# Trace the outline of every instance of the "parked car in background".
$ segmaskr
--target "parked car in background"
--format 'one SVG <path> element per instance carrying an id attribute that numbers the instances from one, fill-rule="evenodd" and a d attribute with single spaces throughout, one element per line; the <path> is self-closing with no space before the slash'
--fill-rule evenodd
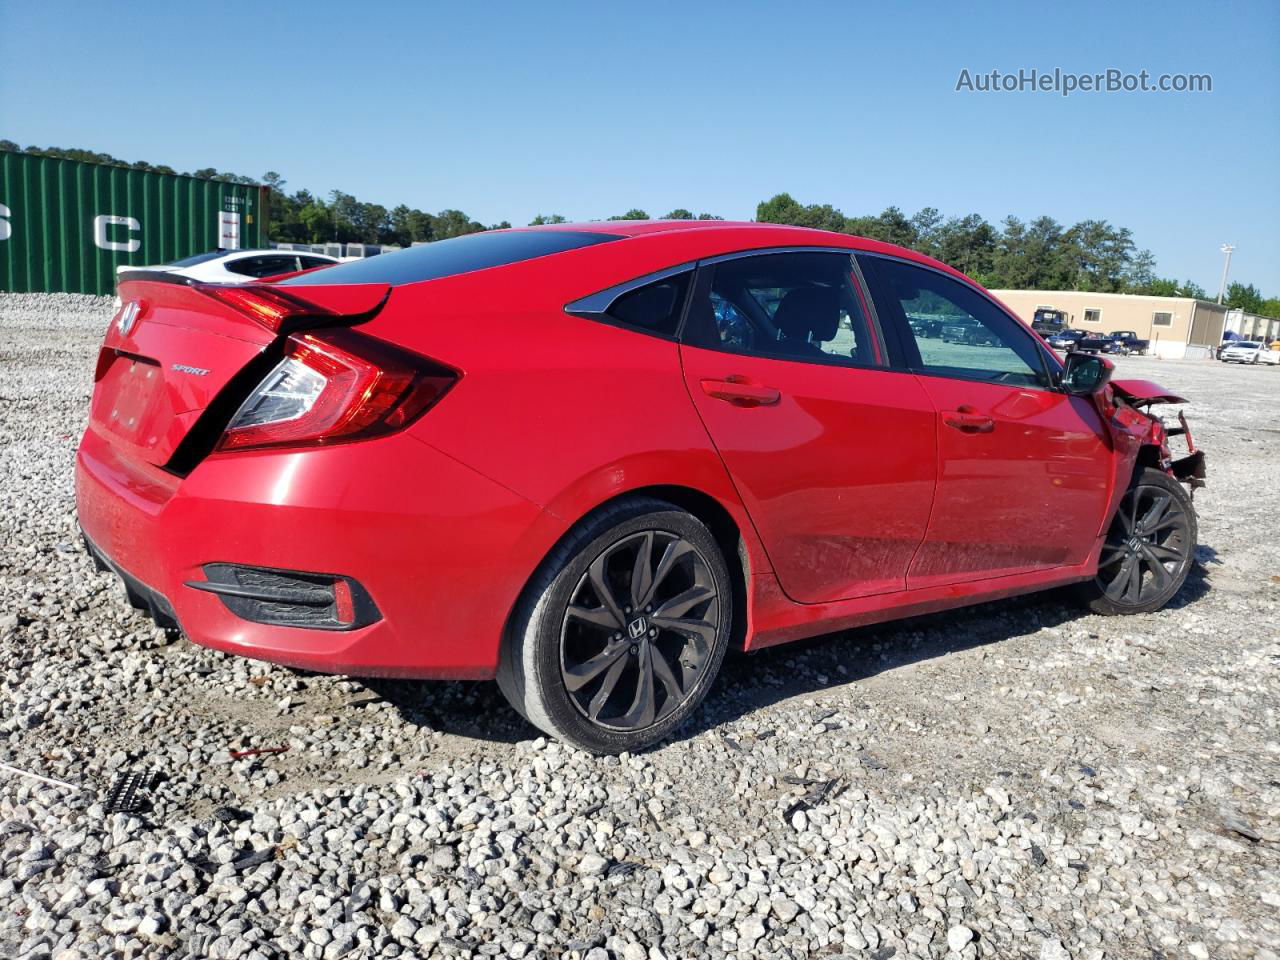
<path id="1" fill-rule="evenodd" d="M 1066 329 L 1048 337 L 1047 342 L 1054 348 L 1059 349 L 1072 350 L 1085 335 L 1083 331 L 1070 329 Z"/>
<path id="2" fill-rule="evenodd" d="M 1221 342 L 1215 353 L 1216 359 L 1222 359 L 1222 355 L 1225 350 L 1236 343 L 1246 339 L 1244 336 L 1234 331 L 1225 331 Z"/>
<path id="3" fill-rule="evenodd" d="M 1067 328 L 1068 319 L 1065 311 L 1047 308 L 1039 308 L 1035 310 L 1031 324 L 1032 329 L 1044 337 L 1048 338 L 1063 331 Z"/>
<path id="4" fill-rule="evenodd" d="M 1220 358 L 1223 362 L 1280 364 L 1280 352 L 1266 348 L 1261 342 L 1251 341 L 1236 341 L 1223 349 L 1220 354 Z"/>
<path id="5" fill-rule="evenodd" d="M 942 336 L 943 321 L 935 317 L 911 316 L 908 321 L 914 334 L 919 337 L 936 338 Z"/>
<path id="6" fill-rule="evenodd" d="M 994 346 L 997 342 L 989 330 L 969 317 L 961 317 L 951 319 L 942 323 L 940 329 L 940 337 L 944 343 L 963 344 L 979 346 Z"/>
<path id="7" fill-rule="evenodd" d="M 1095 334 L 1085 332 L 1075 343 L 1075 350 L 1087 353 L 1120 353 L 1120 346 L 1106 334 L 1100 333 Z"/>
<path id="8" fill-rule="evenodd" d="M 338 258 L 318 253 L 303 253 L 287 250 L 271 249 L 267 250 L 217 250 L 195 255 L 161 265 L 144 267 L 125 265 L 117 267 L 118 275 L 140 270 L 171 273 L 202 282 L 217 283 L 242 283 L 250 279 L 258 279 L 334 265 L 340 262 Z"/>
<path id="9" fill-rule="evenodd" d="M 768 224 L 622 221 L 474 233 L 264 284 L 188 284 L 160 271 L 128 273 L 118 287 L 123 306 L 106 331 L 76 470 L 77 516 L 93 558 L 122 579 L 131 602 L 202 646 L 300 668 L 361 676 L 493 679 L 530 723 L 576 746 L 601 753 L 639 749 L 673 732 L 706 695 L 729 647 L 753 650 L 814 635 L 1072 583 L 1099 614 L 1152 613 L 1178 593 L 1193 562 L 1198 524 L 1187 486 L 1203 484 L 1203 452 L 1175 459 L 1166 427 L 1151 407 L 1186 400 L 1146 380 L 1112 380 L 1107 358 L 1070 353 L 1065 362 L 973 280 L 916 252 L 841 234 Z M 963 319 L 958 343 L 920 336 L 908 318 L 925 315 Z"/>
<path id="10" fill-rule="evenodd" d="M 1121 353 L 1145 355 L 1150 352 L 1150 340 L 1139 337 L 1135 331 L 1130 330 L 1112 331 L 1110 336 L 1113 342 L 1121 343 Z"/>
<path id="11" fill-rule="evenodd" d="M 1119 330 L 1108 334 L 1086 335 L 1076 342 L 1076 349 L 1084 352 L 1116 354 L 1121 355 L 1150 353 L 1150 341 L 1139 338 L 1134 330 Z"/>

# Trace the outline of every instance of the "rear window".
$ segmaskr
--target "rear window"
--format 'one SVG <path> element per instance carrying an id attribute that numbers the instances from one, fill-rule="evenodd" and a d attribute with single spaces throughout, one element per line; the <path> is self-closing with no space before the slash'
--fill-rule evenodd
<path id="1" fill-rule="evenodd" d="M 248 277 L 261 278 L 298 271 L 298 259 L 296 255 L 261 255 L 230 260 L 224 265 L 227 271 Z"/>
<path id="2" fill-rule="evenodd" d="M 431 280 L 556 254 L 620 238 L 614 235 L 571 231 L 531 231 L 477 233 L 421 245 L 404 250 L 341 264 L 314 274 L 301 275 L 282 282 L 287 285 L 378 284 L 402 285 Z"/>

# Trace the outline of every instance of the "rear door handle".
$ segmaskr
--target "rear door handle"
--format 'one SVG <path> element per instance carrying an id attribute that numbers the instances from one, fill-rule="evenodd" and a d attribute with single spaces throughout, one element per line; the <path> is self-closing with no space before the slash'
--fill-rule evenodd
<path id="1" fill-rule="evenodd" d="M 942 415 L 944 423 L 948 426 L 966 433 L 991 433 L 994 428 L 994 422 L 992 418 L 976 412 L 973 407 L 964 405 L 953 411 L 944 411 Z"/>
<path id="2" fill-rule="evenodd" d="M 731 375 L 723 379 L 704 379 L 700 381 L 703 391 L 710 397 L 727 402 L 740 407 L 751 407 L 775 405 L 780 401 L 780 392 L 774 388 L 750 382 L 745 377 Z"/>

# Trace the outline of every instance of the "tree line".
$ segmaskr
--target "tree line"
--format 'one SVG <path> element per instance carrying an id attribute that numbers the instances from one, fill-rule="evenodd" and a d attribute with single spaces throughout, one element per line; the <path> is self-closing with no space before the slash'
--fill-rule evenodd
<path id="1" fill-rule="evenodd" d="M 978 214 L 944 217 L 936 208 L 926 207 L 909 217 L 895 205 L 874 216 L 847 216 L 829 204 L 801 205 L 785 192 L 758 205 L 756 221 L 799 225 L 866 237 L 913 249 L 947 263 L 989 288 L 1063 290 L 1209 298 L 1204 288 L 1192 281 L 1158 276 L 1154 254 L 1136 247 L 1130 229 L 1114 226 L 1104 220 L 1086 220 L 1067 227 L 1047 215 L 1026 221 L 1007 215 L 997 227 Z M 1232 282 L 1224 293 L 1224 304 L 1250 312 L 1280 317 L 1280 298 L 1265 298 L 1255 285 Z"/>
<path id="2" fill-rule="evenodd" d="M 829 204 L 801 204 L 785 192 L 757 204 L 756 221 L 796 225 L 867 237 L 913 249 L 943 261 L 990 288 L 1067 290 L 1208 298 L 1205 289 L 1191 281 L 1159 276 L 1153 253 L 1136 247 L 1130 230 L 1102 220 L 1086 220 L 1067 226 L 1046 215 L 1026 221 L 1011 215 L 994 225 L 977 213 L 949 217 L 928 206 L 910 216 L 894 205 L 875 215 L 850 216 Z M 288 192 L 285 178 L 269 170 L 261 180 L 204 167 L 187 175 L 244 184 L 262 183 L 273 189 L 268 236 L 275 242 L 318 243 L 332 241 L 405 246 L 511 226 L 509 220 L 487 225 L 452 207 L 432 213 L 402 204 L 390 208 L 335 189 L 325 198 L 305 189 Z M 102 163 L 167 174 L 179 173 L 169 166 L 126 162 L 106 154 L 80 149 L 20 147 L 12 141 L 0 140 L 0 150 Z M 1224 303 L 1247 312 L 1280 317 L 1280 297 L 1266 298 L 1255 285 L 1232 282 L 1225 292 Z M 660 219 L 724 219 L 713 214 L 680 208 L 665 213 Z M 635 207 L 608 220 L 648 220 L 650 215 Z M 539 214 L 529 225 L 567 222 L 559 214 Z"/>

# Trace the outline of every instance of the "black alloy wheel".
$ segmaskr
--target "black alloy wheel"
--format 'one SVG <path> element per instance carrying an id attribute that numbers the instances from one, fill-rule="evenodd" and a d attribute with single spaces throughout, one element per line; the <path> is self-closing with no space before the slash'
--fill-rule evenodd
<path id="1" fill-rule="evenodd" d="M 671 532 L 652 529 L 626 536 L 600 553 L 580 578 L 564 614 L 561 630 L 560 667 L 564 685 L 577 709 L 594 724 L 620 731 L 643 729 L 663 719 L 685 702 L 708 667 L 718 630 L 720 603 L 710 566 L 694 544 Z"/>
<path id="2" fill-rule="evenodd" d="M 1194 558 L 1197 530 L 1195 511 L 1188 494 L 1181 484 L 1162 471 L 1147 468 L 1139 471 L 1120 503 L 1103 546 L 1091 591 L 1091 604 L 1097 612 L 1111 614 L 1149 612 L 1165 605 L 1177 592 L 1185 581 Z"/>
<path id="3" fill-rule="evenodd" d="M 607 504 L 576 523 L 531 578 L 512 617 L 499 659 L 498 682 L 507 699 L 531 723 L 558 739 L 597 754 L 640 750 L 667 737 L 698 707 L 710 688 L 729 644 L 734 610 L 734 589 L 721 547 L 707 526 L 693 515 L 666 501 L 632 495 Z"/>

